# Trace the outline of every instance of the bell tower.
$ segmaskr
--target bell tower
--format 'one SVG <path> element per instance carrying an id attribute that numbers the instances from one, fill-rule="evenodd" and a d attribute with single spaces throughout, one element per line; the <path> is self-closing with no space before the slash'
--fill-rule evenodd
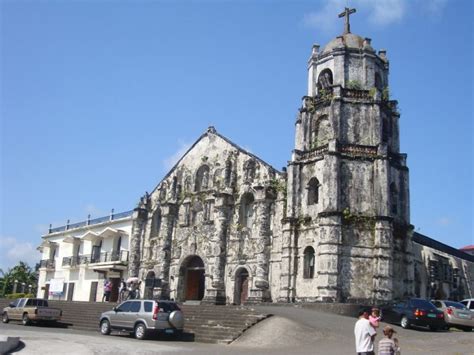
<path id="1" fill-rule="evenodd" d="M 284 234 L 288 243 L 282 247 L 289 263 L 287 280 L 282 270 L 282 289 L 288 284 L 288 297 L 303 300 L 337 301 L 348 302 L 390 300 L 411 287 L 413 282 L 411 243 L 411 229 L 409 215 L 408 169 L 406 165 L 406 155 L 399 152 L 399 114 L 396 101 L 389 99 L 389 63 L 385 50 L 374 51 L 370 39 L 351 33 L 349 16 L 357 11 L 347 8 L 339 16 L 345 19 L 344 32 L 321 49 L 319 45 L 313 45 L 308 64 L 308 88 L 295 122 L 295 146 L 288 167 L 288 196 Z M 313 280 L 304 279 L 302 270 L 308 247 L 315 251 L 315 271 Z M 308 286 L 292 288 L 290 284 Z"/>

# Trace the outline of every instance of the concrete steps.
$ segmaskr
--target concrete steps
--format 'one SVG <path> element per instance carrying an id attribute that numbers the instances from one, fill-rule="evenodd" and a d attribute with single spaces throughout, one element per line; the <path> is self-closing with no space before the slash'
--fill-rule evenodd
<path id="1" fill-rule="evenodd" d="M 180 305 L 185 317 L 185 331 L 184 338 L 193 340 L 198 342 L 215 343 L 230 343 L 236 339 L 249 328 L 270 315 L 256 311 L 250 307 L 232 306 L 194 305 Z M 62 309 L 63 313 L 61 324 L 66 327 L 83 330 L 98 331 L 100 313 L 110 310 L 117 304 L 111 303 L 77 302 L 63 301 L 49 301 L 50 306 Z M 9 300 L 0 300 L 0 309 L 8 305 Z"/>

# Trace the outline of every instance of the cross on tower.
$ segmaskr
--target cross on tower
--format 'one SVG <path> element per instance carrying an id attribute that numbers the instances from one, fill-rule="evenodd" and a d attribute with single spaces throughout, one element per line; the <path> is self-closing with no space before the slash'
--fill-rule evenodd
<path id="1" fill-rule="evenodd" d="M 352 9 L 345 7 L 345 8 L 344 12 L 340 13 L 338 16 L 339 18 L 344 17 L 345 17 L 345 21 L 344 34 L 350 33 L 350 27 L 349 16 L 354 13 L 356 12 L 356 8 Z"/>

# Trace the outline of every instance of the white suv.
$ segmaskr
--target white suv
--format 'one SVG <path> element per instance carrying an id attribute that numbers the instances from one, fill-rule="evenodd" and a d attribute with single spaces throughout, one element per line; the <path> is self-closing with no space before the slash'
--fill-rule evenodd
<path id="1" fill-rule="evenodd" d="M 459 302 L 463 304 L 469 309 L 469 310 L 474 311 L 474 299 L 472 298 L 470 299 L 466 299 Z"/>

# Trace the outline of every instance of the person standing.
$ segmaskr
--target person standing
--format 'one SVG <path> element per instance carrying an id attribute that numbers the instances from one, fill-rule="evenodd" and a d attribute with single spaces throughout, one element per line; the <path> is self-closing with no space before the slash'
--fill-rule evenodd
<path id="1" fill-rule="evenodd" d="M 359 318 L 355 325 L 354 330 L 356 349 L 356 353 L 359 355 L 374 355 L 374 340 L 376 333 L 375 329 L 372 326 L 369 321 L 369 311 L 364 309 L 359 312 Z"/>
<path id="2" fill-rule="evenodd" d="M 112 289 L 112 282 L 111 284 L 110 280 L 106 279 L 104 282 L 104 293 L 102 301 L 105 299 L 105 302 L 109 302 L 110 296 Z"/>
<path id="3" fill-rule="evenodd" d="M 390 326 L 385 326 L 383 330 L 383 333 L 385 337 L 379 341 L 378 346 L 378 355 L 393 355 L 400 354 L 400 348 L 397 339 L 392 339 L 393 335 L 393 334 L 397 332 Z"/>

